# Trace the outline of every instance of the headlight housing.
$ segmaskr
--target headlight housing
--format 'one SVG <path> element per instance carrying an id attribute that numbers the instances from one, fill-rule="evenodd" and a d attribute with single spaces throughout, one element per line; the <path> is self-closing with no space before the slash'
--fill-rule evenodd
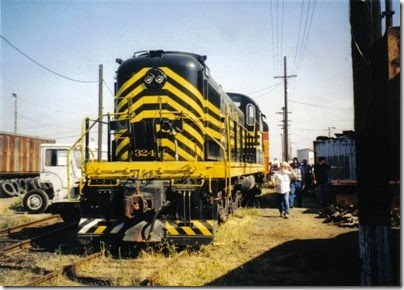
<path id="1" fill-rule="evenodd" d="M 162 71 L 159 69 L 150 69 L 146 74 L 144 78 L 144 82 L 148 88 L 153 89 L 159 89 L 163 87 L 165 83 L 167 78 L 163 71 Z"/>

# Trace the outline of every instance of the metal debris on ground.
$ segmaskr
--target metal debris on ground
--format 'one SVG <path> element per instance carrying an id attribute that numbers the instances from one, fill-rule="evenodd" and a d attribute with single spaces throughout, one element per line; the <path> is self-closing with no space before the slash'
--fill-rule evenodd
<path id="1" fill-rule="evenodd" d="M 352 204 L 347 206 L 337 205 L 331 204 L 330 206 L 320 209 L 318 213 L 318 218 L 325 218 L 324 223 L 329 223 L 341 227 L 349 227 L 353 228 L 355 227 L 359 227 L 359 223 L 358 208 Z M 394 207 L 391 211 L 391 227 L 400 227 L 400 209 Z"/>

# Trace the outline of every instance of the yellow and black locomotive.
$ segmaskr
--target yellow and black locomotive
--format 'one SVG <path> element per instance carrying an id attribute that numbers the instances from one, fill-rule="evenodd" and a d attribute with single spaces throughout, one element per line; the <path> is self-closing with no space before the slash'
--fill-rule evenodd
<path id="1" fill-rule="evenodd" d="M 89 127 L 83 135 L 88 143 L 84 145 L 86 159 L 83 165 L 83 183 L 80 189 L 81 218 L 78 235 L 80 239 L 93 239 L 97 237 L 114 237 L 127 242 L 158 242 L 167 240 L 179 244 L 206 244 L 212 240 L 217 226 L 250 197 L 260 192 L 259 185 L 267 170 L 268 154 L 268 127 L 258 106 L 250 97 L 241 94 L 227 93 L 214 81 L 206 64 L 206 57 L 191 53 L 156 50 L 137 53 L 131 58 L 125 61 L 118 59 L 119 66 L 116 77 L 115 110 L 104 123 L 108 124 L 108 161 L 92 160 L 88 142 Z"/>

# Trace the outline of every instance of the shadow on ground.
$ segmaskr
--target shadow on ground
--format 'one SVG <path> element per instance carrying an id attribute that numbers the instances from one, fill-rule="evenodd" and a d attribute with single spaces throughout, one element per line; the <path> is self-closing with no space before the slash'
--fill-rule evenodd
<path id="1" fill-rule="evenodd" d="M 270 250 L 258 257 L 250 261 L 221 277 L 205 285 L 206 286 L 360 286 L 360 268 L 358 235 L 357 231 L 343 234 L 331 239 L 294 240 L 283 244 Z M 399 229 L 393 232 L 393 257 L 396 257 L 393 264 L 395 279 L 395 285 L 399 285 L 400 277 L 400 256 Z"/>

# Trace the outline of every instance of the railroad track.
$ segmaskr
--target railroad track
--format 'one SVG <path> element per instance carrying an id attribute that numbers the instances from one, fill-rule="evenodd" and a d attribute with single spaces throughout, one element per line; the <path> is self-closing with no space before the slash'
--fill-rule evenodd
<path id="1" fill-rule="evenodd" d="M 100 251 L 91 255 L 82 258 L 68 265 L 64 266 L 60 269 L 49 273 L 32 281 L 24 286 L 32 287 L 33 286 L 39 286 L 49 281 L 57 278 L 62 275 L 66 275 L 70 278 L 78 279 L 92 278 L 78 275 L 76 272 L 76 267 L 77 267 L 86 263 L 103 255 Z"/>
<path id="2" fill-rule="evenodd" d="M 56 215 L 16 227 L 0 230 L 0 241 L 3 245 L 0 249 L 0 276 L 19 276 L 23 273 L 24 278 L 16 282 L 4 282 L 0 280 L 5 286 L 46 286 L 64 283 L 70 284 L 69 280 L 80 285 L 103 286 L 129 285 L 138 286 L 154 286 L 156 280 L 162 271 L 174 263 L 187 252 L 183 251 L 176 255 L 168 258 L 164 263 L 155 263 L 135 258 L 129 260 L 110 255 L 104 256 L 105 251 L 83 256 L 83 252 L 72 255 L 64 255 L 58 249 L 58 245 L 63 244 L 65 248 L 74 247 L 71 239 L 74 235 L 76 223 L 69 223 L 63 222 L 60 216 Z M 127 262 L 128 272 L 130 272 L 132 282 L 118 280 L 108 271 L 104 273 L 94 270 L 109 263 L 118 264 L 123 261 Z M 55 244 L 52 249 L 41 249 L 42 242 L 52 240 Z M 94 263 L 92 267 L 86 267 L 86 263 Z M 64 262 L 54 263 L 55 258 Z M 73 230 L 68 234 L 69 229 Z"/>
<path id="3" fill-rule="evenodd" d="M 79 283 L 79 286 L 155 286 L 155 282 L 162 272 L 184 256 L 187 252 L 183 251 L 172 257 L 167 258 L 166 262 L 158 264 L 148 261 L 140 260 L 139 258 L 125 259 L 131 266 L 127 270 L 133 283 L 129 284 L 116 276 L 113 271 L 113 264 L 118 264 L 122 262 L 118 257 L 111 258 L 109 255 L 104 255 L 101 251 L 88 256 L 82 257 L 76 257 L 76 261 L 51 272 L 49 272 L 40 277 L 33 279 L 28 283 L 23 286 L 38 286 L 67 286 L 61 283 L 70 283 L 67 281 L 73 281 Z M 107 273 L 98 270 L 107 266 L 111 266 L 111 271 Z M 56 280 L 62 276 L 61 280 Z"/>
<path id="4" fill-rule="evenodd" d="M 0 242 L 1 246 L 0 251 L 0 258 L 7 257 L 17 253 L 21 251 L 29 249 L 35 246 L 35 242 L 40 239 L 72 227 L 77 223 L 71 222 L 64 223 L 60 215 L 53 215 L 48 217 L 21 225 L 0 230 Z"/>
<path id="5" fill-rule="evenodd" d="M 56 214 L 38 220 L 27 223 L 21 225 L 3 229 L 0 229 L 0 237 L 8 236 L 9 235 L 13 233 L 19 232 L 26 228 L 35 227 L 41 225 L 46 225 L 46 224 L 58 222 L 63 220 L 60 215 Z"/>
<path id="6" fill-rule="evenodd" d="M 50 272 L 50 266 L 45 262 L 55 257 L 55 253 L 61 251 L 62 247 L 65 252 L 75 252 L 75 244 L 71 242 L 74 231 L 77 226 L 77 222 L 64 222 L 62 218 L 58 215 L 52 215 L 52 216 L 18 226 L 0 230 L 0 277 L 1 285 L 14 286 L 22 285 L 25 281 L 33 280 Z M 9 278 L 16 275 L 22 275 L 19 273 L 24 273 L 24 278 L 16 282 Z"/>

